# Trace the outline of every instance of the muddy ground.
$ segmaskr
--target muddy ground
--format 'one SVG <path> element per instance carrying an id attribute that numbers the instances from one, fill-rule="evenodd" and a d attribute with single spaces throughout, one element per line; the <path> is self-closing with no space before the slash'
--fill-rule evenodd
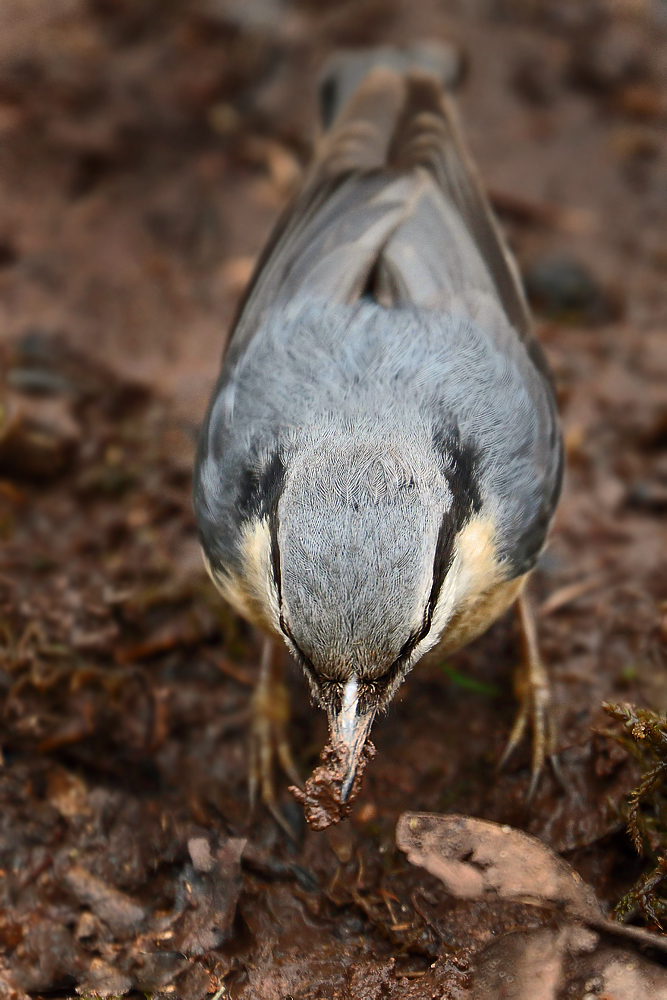
<path id="1" fill-rule="evenodd" d="M 144 993 L 199 1000 L 212 993 L 241 1000 L 537 997 L 509 986 L 487 988 L 480 964 L 493 944 L 510 970 L 519 962 L 515 936 L 551 933 L 559 920 L 552 910 L 500 897 L 462 900 L 396 848 L 395 824 L 405 810 L 472 815 L 528 831 L 561 854 L 588 881 L 606 913 L 646 868 L 624 831 L 626 800 L 642 769 L 609 734 L 604 699 L 667 709 L 667 225 L 667 12 L 659 0 L 627 2 L 315 0 L 5 0 L 0 9 L 0 343 L 3 378 L 0 436 L 0 746 L 0 996 Z M 469 141 L 521 266 L 538 313 L 540 337 L 555 371 L 568 455 L 565 490 L 549 546 L 533 578 L 542 648 L 553 678 L 564 785 L 547 774 L 528 808 L 529 747 L 499 776 L 494 770 L 513 720 L 512 671 L 521 651 L 511 615 L 455 658 L 414 671 L 373 733 L 378 750 L 350 820 L 323 834 L 309 831 L 281 776 L 278 797 L 293 840 L 262 810 L 250 816 L 246 792 L 247 724 L 260 640 L 221 604 L 201 568 L 189 496 L 192 449 L 233 311 L 258 251 L 308 159 L 316 127 L 315 80 L 326 53 L 340 46 L 420 38 L 453 38 L 467 67 L 459 98 Z M 324 717 L 309 704 L 305 682 L 291 666 L 293 750 L 304 777 L 312 770 L 326 737 Z M 630 997 L 603 974 L 587 979 L 575 961 L 539 997 Z"/>

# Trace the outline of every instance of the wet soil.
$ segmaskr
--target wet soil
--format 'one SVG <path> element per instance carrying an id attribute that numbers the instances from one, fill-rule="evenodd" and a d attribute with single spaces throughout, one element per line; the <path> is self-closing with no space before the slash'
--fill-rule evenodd
<path id="1" fill-rule="evenodd" d="M 349 752 L 346 748 L 331 742 L 327 743 L 320 754 L 320 762 L 306 782 L 304 790 L 294 785 L 289 788 L 297 803 L 303 806 L 306 821 L 312 830 L 321 831 L 338 823 L 351 815 L 353 806 L 361 789 L 366 766 L 376 753 L 374 745 L 370 740 L 366 740 L 359 757 L 354 778 L 347 794 L 343 795 L 344 784 L 349 770 Z"/>
<path id="2" fill-rule="evenodd" d="M 481 949 L 508 934 L 552 933 L 554 916 L 518 901 L 455 898 L 438 878 L 411 864 L 395 844 L 396 821 L 406 809 L 477 816 L 528 831 L 566 857 L 608 911 L 646 868 L 624 831 L 624 804 L 640 768 L 607 733 L 604 699 L 667 709 L 667 281 L 667 30 L 657 3 L 602 4 L 508 0 L 487 3 L 307 2 L 196 0 L 11 0 L 0 9 L 0 335 L 2 373 L 0 443 L 0 747 L 0 996 L 147 993 L 198 1000 L 223 988 L 234 1000 L 466 997 Z M 452 37 L 468 65 L 459 100 L 468 138 L 539 310 L 539 334 L 555 373 L 569 459 L 564 493 L 549 546 L 532 581 L 543 653 L 553 679 L 563 783 L 548 772 L 528 807 L 529 746 L 499 775 L 494 769 L 513 721 L 512 673 L 521 649 L 511 615 L 459 655 L 415 670 L 372 733 L 377 748 L 348 821 L 322 833 L 311 831 L 278 774 L 278 799 L 293 839 L 262 809 L 250 816 L 246 789 L 249 700 L 258 669 L 259 637 L 220 603 L 201 567 L 189 495 L 193 446 L 231 317 L 256 255 L 308 159 L 316 129 L 315 83 L 323 58 L 336 47 L 425 37 Z M 311 706 L 297 665 L 287 664 L 292 697 L 291 746 L 304 777 L 312 772 L 326 738 L 325 717 Z"/>

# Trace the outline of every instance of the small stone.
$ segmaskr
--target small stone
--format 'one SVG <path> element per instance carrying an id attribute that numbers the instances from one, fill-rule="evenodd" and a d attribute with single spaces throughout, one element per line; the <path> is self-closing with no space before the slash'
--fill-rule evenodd
<path id="1" fill-rule="evenodd" d="M 94 958 L 83 980 L 78 983 L 76 990 L 80 995 L 100 997 L 121 996 L 130 990 L 133 984 L 131 978 L 109 964 L 101 958 Z"/>
<path id="2" fill-rule="evenodd" d="M 0 398 L 0 476 L 22 479 L 51 479 L 68 469 L 73 463 L 81 437 L 81 429 L 73 417 L 70 408 L 70 401 L 64 398 L 28 398 L 6 390 Z"/>
<path id="3" fill-rule="evenodd" d="M 81 915 L 77 923 L 74 933 L 75 939 L 80 940 L 91 939 L 97 936 L 100 930 L 100 922 L 90 911 L 84 911 Z"/>
<path id="4" fill-rule="evenodd" d="M 585 266 L 573 258 L 567 256 L 555 255 L 538 260 L 524 272 L 524 281 L 527 295 L 537 310 L 554 318 L 569 318 L 576 321 L 602 322 L 613 317 L 615 310 L 608 296 Z"/>

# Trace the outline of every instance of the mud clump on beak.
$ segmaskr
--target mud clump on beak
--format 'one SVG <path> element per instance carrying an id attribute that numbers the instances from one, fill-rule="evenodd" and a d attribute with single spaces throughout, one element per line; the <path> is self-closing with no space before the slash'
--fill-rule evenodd
<path id="1" fill-rule="evenodd" d="M 316 768 L 303 789 L 293 786 L 289 789 L 296 801 L 304 807 L 306 821 L 313 830 L 321 831 L 350 815 L 353 804 L 361 788 L 363 773 L 367 764 L 377 753 L 372 741 L 366 739 L 355 761 L 354 778 L 350 786 L 348 780 L 350 773 L 350 747 L 339 741 L 332 740 L 326 744 L 320 755 L 320 765 Z"/>

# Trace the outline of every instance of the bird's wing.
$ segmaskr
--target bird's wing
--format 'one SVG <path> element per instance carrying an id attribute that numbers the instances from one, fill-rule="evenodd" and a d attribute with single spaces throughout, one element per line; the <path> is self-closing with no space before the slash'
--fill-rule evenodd
<path id="1" fill-rule="evenodd" d="M 403 99 L 402 77 L 388 70 L 377 69 L 368 74 L 320 141 L 317 155 L 300 192 L 283 213 L 261 255 L 238 311 L 227 358 L 227 366 L 241 354 L 269 311 L 325 284 L 325 297 L 332 302 L 349 302 L 360 296 L 382 248 L 401 221 L 406 192 L 413 180 L 387 173 L 387 152 Z M 387 190 L 395 181 L 403 181 L 394 198 Z"/>
<path id="2" fill-rule="evenodd" d="M 387 270 L 398 275 L 407 301 L 433 308 L 446 306 L 450 294 L 495 292 L 509 320 L 522 336 L 530 330 L 530 317 L 516 266 L 505 244 L 459 130 L 453 100 L 426 74 L 414 73 L 404 76 L 404 103 L 392 137 L 388 158 L 393 169 L 407 172 L 424 171 L 431 181 L 424 198 L 418 200 L 408 219 L 397 230 L 382 257 Z M 436 290 L 423 293 L 425 273 L 432 277 L 427 285 L 440 287 L 440 300 Z"/>
<path id="3" fill-rule="evenodd" d="M 546 365 L 532 337 L 529 313 L 514 260 L 506 246 L 460 135 L 453 103 L 435 74 L 419 69 L 400 71 L 382 65 L 370 70 L 334 118 L 331 128 L 324 135 L 303 188 L 280 220 L 260 260 L 240 310 L 228 357 L 240 355 L 269 310 L 311 294 L 335 302 L 353 302 L 364 294 L 372 294 L 383 306 L 416 306 L 448 312 L 463 309 L 473 316 L 495 304 L 502 310 L 527 347 L 534 363 L 548 377 Z"/>

